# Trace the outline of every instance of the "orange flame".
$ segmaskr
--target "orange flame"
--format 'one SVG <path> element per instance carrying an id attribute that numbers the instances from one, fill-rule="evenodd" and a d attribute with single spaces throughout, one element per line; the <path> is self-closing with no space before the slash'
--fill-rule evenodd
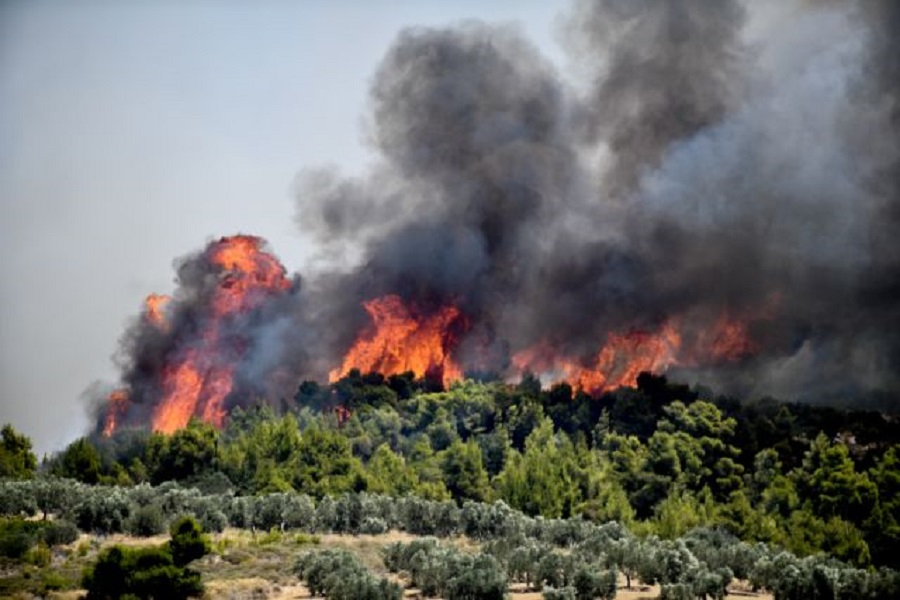
<path id="1" fill-rule="evenodd" d="M 162 329 L 167 327 L 167 322 L 165 310 L 171 299 L 168 295 L 154 293 L 147 296 L 145 300 L 145 315 L 148 321 Z"/>
<path id="2" fill-rule="evenodd" d="M 644 371 L 658 372 L 667 368 L 676 362 L 676 357 L 681 344 L 681 337 L 675 327 L 666 322 L 657 332 L 634 331 L 623 334 L 617 333 L 608 334 L 606 342 L 590 363 L 585 365 L 561 355 L 547 344 L 539 344 L 516 353 L 512 358 L 513 365 L 521 373 L 527 371 L 546 375 L 555 381 L 567 381 L 575 387 L 591 393 L 597 393 L 623 386 L 634 386 L 639 374 Z"/>
<path id="3" fill-rule="evenodd" d="M 152 417 L 152 429 L 167 434 L 186 426 L 193 416 L 220 427 L 224 424 L 226 413 L 223 402 L 232 389 L 235 364 L 239 351 L 232 347 L 234 342 L 222 338 L 221 325 L 224 319 L 257 308 L 265 298 L 288 289 L 291 285 L 282 266 L 275 257 L 261 250 L 262 240 L 251 236 L 241 235 L 223 238 L 206 249 L 206 259 L 219 268 L 219 280 L 211 300 L 211 316 L 204 322 L 196 342 L 163 369 L 161 385 L 163 396 Z"/>
<path id="4" fill-rule="evenodd" d="M 408 306 L 396 295 L 389 295 L 364 302 L 363 306 L 372 319 L 373 327 L 359 337 L 345 356 L 340 368 L 332 370 L 329 374 L 329 379 L 332 383 L 354 368 L 367 372 L 376 371 L 388 376 L 412 370 L 419 378 L 430 373 L 440 373 L 445 385 L 462 378 L 462 371 L 451 355 L 457 341 L 452 332 L 453 328 L 464 323 L 464 318 L 456 306 L 448 305 L 424 316 Z"/>
<path id="5" fill-rule="evenodd" d="M 248 311 L 258 306 L 261 299 L 275 292 L 287 290 L 291 285 L 284 268 L 274 256 L 259 249 L 263 241 L 255 236 L 239 235 L 222 239 L 207 250 L 209 261 L 221 268 L 223 274 L 213 302 L 214 313 L 220 317 L 225 315 Z"/>
<path id="6" fill-rule="evenodd" d="M 124 413 L 127 408 L 127 404 L 129 397 L 127 391 L 123 389 L 118 389 L 110 393 L 107 399 L 107 403 L 104 427 L 102 431 L 103 437 L 110 437 L 117 427 L 117 421 Z"/>
<path id="7" fill-rule="evenodd" d="M 749 336 L 747 321 L 730 318 L 725 313 L 708 328 L 684 340 L 682 319 L 669 319 L 654 331 L 634 330 L 626 332 L 610 332 L 605 342 L 590 360 L 584 361 L 565 355 L 550 343 L 542 342 L 515 353 L 511 358 L 513 378 L 529 370 L 552 382 L 565 381 L 589 393 L 600 393 L 624 386 L 635 386 L 641 372 L 662 372 L 673 366 L 736 361 L 755 353 L 758 348 Z M 372 319 L 372 327 L 358 337 L 338 368 L 329 372 L 329 381 L 334 382 L 355 367 L 363 372 L 376 371 L 386 375 L 412 370 L 418 377 L 440 370 L 445 385 L 462 378 L 462 370 L 451 355 L 458 341 L 450 330 L 464 317 L 452 304 L 426 316 L 418 313 L 393 294 L 365 302 L 363 306 Z"/>
<path id="8" fill-rule="evenodd" d="M 701 350 L 701 356 L 704 348 L 709 361 L 716 362 L 729 362 L 739 360 L 755 353 L 760 348 L 749 336 L 747 321 L 730 319 L 727 314 L 722 314 L 710 330 L 702 332 L 698 339 L 697 345 Z M 699 359 L 694 359 L 699 363 Z"/>

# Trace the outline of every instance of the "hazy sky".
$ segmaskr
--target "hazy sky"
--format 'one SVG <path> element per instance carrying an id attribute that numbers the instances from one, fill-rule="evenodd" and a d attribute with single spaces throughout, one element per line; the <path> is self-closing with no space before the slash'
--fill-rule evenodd
<path id="1" fill-rule="evenodd" d="M 361 133 L 370 76 L 396 33 L 407 25 L 449 25 L 467 19 L 517 23 L 546 56 L 559 59 L 554 22 L 564 3 L 543 1 L 347 2 L 113 2 L 52 3 L 31 1 L 0 3 L 0 353 L 0 419 L 32 437 L 39 454 L 60 448 L 87 429 L 82 393 L 95 381 L 116 381 L 111 358 L 128 320 L 136 315 L 147 293 L 172 291 L 172 260 L 200 247 L 210 238 L 244 231 L 265 237 L 290 271 L 300 270 L 310 253 L 293 224 L 292 180 L 302 167 L 332 164 L 356 172 L 369 160 Z"/>

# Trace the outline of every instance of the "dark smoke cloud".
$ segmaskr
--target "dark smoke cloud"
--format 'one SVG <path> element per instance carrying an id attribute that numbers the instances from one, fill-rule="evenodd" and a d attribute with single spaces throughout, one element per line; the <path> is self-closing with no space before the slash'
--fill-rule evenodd
<path id="1" fill-rule="evenodd" d="M 474 324 L 462 348 L 490 346 L 488 366 L 503 371 L 512 352 L 544 339 L 581 358 L 595 354 L 608 332 L 658 327 L 667 317 L 681 316 L 688 337 L 708 327 L 722 314 L 747 317 L 760 352 L 736 364 L 680 370 L 680 374 L 739 391 L 814 398 L 898 389 L 898 245 L 891 240 L 898 221 L 897 176 L 897 4 L 889 1 L 861 3 L 860 8 L 800 2 L 787 6 L 777 27 L 747 33 L 754 7 L 737 2 L 579 1 L 562 31 L 581 79 L 568 81 L 513 29 L 476 24 L 446 29 L 409 29 L 400 35 L 373 78 L 370 138 L 380 164 L 358 180 L 322 172 L 306 172 L 299 184 L 298 222 L 303 230 L 335 248 L 354 248 L 341 274 L 317 278 L 309 302 L 323 307 L 335 332 L 331 351 L 339 356 L 366 321 L 358 302 L 390 292 L 423 305 L 457 302 Z"/>
<path id="2" fill-rule="evenodd" d="M 586 102 L 583 126 L 593 142 L 599 135 L 609 148 L 611 160 L 606 173 L 609 194 L 617 195 L 631 190 L 644 170 L 657 166 L 662 155 L 671 143 L 688 137 L 720 120 L 739 99 L 742 86 L 742 72 L 747 68 L 741 34 L 745 12 L 737 0 L 710 2 L 703 0 L 681 0 L 674 2 L 657 2 L 653 0 L 581 0 L 577 5 L 566 32 L 569 44 L 576 53 L 576 59 L 595 69 Z"/>
<path id="3" fill-rule="evenodd" d="M 778 17 L 761 26 L 762 5 L 735 2 L 609 0 L 577 3 L 563 30 L 578 78 L 572 80 L 543 57 L 516 29 L 475 23 L 440 29 L 414 28 L 401 32 L 374 74 L 366 135 L 377 160 L 368 172 L 348 178 L 334 169 L 307 170 L 297 178 L 297 224 L 322 249 L 299 285 L 228 322 L 240 350 L 233 402 L 286 398 L 303 378 L 324 379 L 369 322 L 360 302 L 393 293 L 424 312 L 453 302 L 469 321 L 456 357 L 465 369 L 511 375 L 511 355 L 536 343 L 550 343 L 561 353 L 586 361 L 595 356 L 610 332 L 653 331 L 677 317 L 687 342 L 698 341 L 722 315 L 746 320 L 756 351 L 736 362 L 682 366 L 675 375 L 742 394 L 772 394 L 791 399 L 843 399 L 900 390 L 900 246 L 894 239 L 900 223 L 900 160 L 898 43 L 900 4 L 892 2 L 768 4 Z M 157 399 L 160 363 L 201 326 L 217 276 L 199 254 L 181 261 L 172 334 L 137 322 L 125 337 L 121 359 L 123 378 L 138 404 Z"/>

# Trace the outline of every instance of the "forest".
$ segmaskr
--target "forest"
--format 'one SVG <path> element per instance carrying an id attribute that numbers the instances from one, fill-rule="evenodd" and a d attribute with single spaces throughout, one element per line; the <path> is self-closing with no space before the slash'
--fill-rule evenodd
<path id="1" fill-rule="evenodd" d="M 396 530 L 417 537 L 383 546 L 377 573 L 340 547 L 311 551 L 302 543 L 291 554 L 294 574 L 313 592 L 329 598 L 400 598 L 403 591 L 394 574 L 429 598 L 504 598 L 513 582 L 552 598 L 612 598 L 617 594 L 617 579 L 658 585 L 663 598 L 721 598 L 737 579 L 780 598 L 891 598 L 900 591 L 900 435 L 894 414 L 729 397 L 643 373 L 635 385 L 592 397 L 562 383 L 543 390 L 537 378 L 526 374 L 518 384 L 470 379 L 444 387 L 428 378 L 353 372 L 329 386 L 307 381 L 277 410 L 267 405 L 233 409 L 223 430 L 197 420 L 168 436 L 135 428 L 84 437 L 38 463 L 27 438 L 6 425 L 0 449 L 0 553 L 11 568 L 1 591 L 87 588 L 91 597 L 110 597 L 92 591 L 93 571 L 51 574 L 56 546 L 74 543 L 80 532 L 103 535 L 155 536 L 177 526 L 201 536 L 235 527 L 262 536 L 314 536 L 333 533 L 377 535 Z M 124 583 L 147 560 L 185 584 L 166 593 L 189 597 L 203 590 L 198 574 L 164 548 L 153 558 L 100 552 L 92 569 L 117 568 Z M 473 539 L 478 547 L 461 550 L 452 540 Z M 37 573 L 28 586 L 20 580 L 28 565 Z"/>

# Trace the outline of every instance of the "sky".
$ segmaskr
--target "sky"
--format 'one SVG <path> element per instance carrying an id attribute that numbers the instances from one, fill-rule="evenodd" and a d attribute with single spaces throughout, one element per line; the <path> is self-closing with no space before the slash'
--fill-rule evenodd
<path id="1" fill-rule="evenodd" d="M 116 382 L 113 358 L 121 334 L 148 294 L 173 290 L 173 260 L 202 247 L 209 239 L 240 232 L 264 236 L 290 272 L 301 271 L 313 252 L 294 224 L 294 181 L 300 169 L 333 164 L 349 174 L 364 169 L 371 157 L 364 137 L 367 94 L 372 74 L 398 31 L 409 26 L 446 26 L 470 19 L 515 24 L 551 59 L 560 60 L 557 22 L 565 4 L 547 1 L 363 2 L 93 2 L 69 3 L 30 1 L 0 3 L 0 390 L 0 423 L 9 423 L 32 438 L 38 455 L 60 449 L 88 429 L 85 393 L 96 381 Z"/>

